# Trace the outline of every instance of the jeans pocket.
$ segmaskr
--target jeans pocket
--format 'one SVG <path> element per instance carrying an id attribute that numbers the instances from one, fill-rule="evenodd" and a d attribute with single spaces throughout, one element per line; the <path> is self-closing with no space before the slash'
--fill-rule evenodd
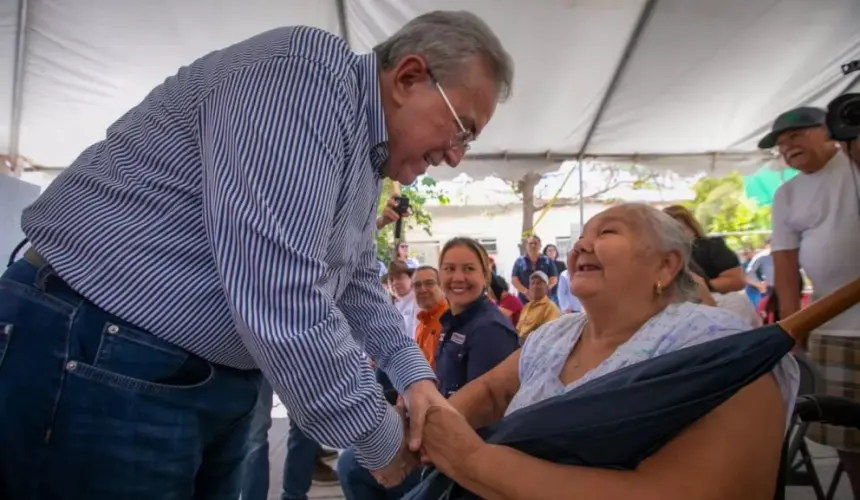
<path id="1" fill-rule="evenodd" d="M 81 377 L 117 388 L 140 393 L 161 394 L 177 391 L 187 391 L 205 386 L 214 376 L 214 367 L 208 362 L 147 332 L 129 327 L 111 323 L 103 324 L 97 350 L 92 360 L 70 361 L 67 365 L 67 371 Z"/>
<path id="2" fill-rule="evenodd" d="M 0 367 L 2 367 L 4 358 L 10 342 L 13 329 L 13 324 L 0 322 Z"/>

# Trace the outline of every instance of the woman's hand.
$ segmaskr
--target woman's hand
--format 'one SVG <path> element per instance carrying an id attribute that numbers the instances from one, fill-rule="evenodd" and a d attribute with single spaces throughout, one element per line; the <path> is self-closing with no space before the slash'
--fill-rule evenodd
<path id="1" fill-rule="evenodd" d="M 422 442 L 422 461 L 431 463 L 444 474 L 453 478 L 456 471 L 462 472 L 463 468 L 472 461 L 477 454 L 487 445 L 470 426 L 465 417 L 452 407 L 431 406 L 427 411 Z"/>

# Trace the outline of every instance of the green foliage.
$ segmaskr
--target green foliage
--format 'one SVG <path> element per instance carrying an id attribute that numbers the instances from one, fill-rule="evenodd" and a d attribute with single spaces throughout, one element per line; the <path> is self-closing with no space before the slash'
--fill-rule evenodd
<path id="1" fill-rule="evenodd" d="M 432 217 L 425 207 L 428 201 L 435 200 L 441 205 L 446 205 L 451 201 L 437 185 L 436 180 L 425 176 L 412 185 L 401 187 L 401 195 L 410 199 L 411 214 L 405 218 L 404 230 L 419 227 L 429 236 L 432 236 Z M 391 224 L 376 232 L 377 257 L 384 262 L 390 262 L 393 256 L 393 234 L 394 224 Z M 386 178 L 378 205 L 378 213 L 381 214 L 392 193 L 392 182 Z"/>
<path id="2" fill-rule="evenodd" d="M 745 197 L 743 179 L 736 171 L 721 178 L 701 178 L 693 187 L 695 194 L 694 200 L 685 204 L 694 214 L 707 233 L 733 233 L 748 231 L 771 230 L 771 211 L 769 206 L 760 206 Z M 737 250 L 745 248 L 760 248 L 767 238 L 766 234 L 733 235 L 729 234 L 725 238 L 729 246 Z"/>

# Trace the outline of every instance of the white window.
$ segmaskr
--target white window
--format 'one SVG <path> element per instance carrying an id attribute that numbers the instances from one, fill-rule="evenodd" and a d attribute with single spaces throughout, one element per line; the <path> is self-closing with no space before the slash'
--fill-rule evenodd
<path id="1" fill-rule="evenodd" d="M 572 248 L 573 243 L 571 237 L 567 236 L 556 237 L 556 246 L 558 250 L 559 258 L 560 260 L 564 260 Z"/>
<path id="2" fill-rule="evenodd" d="M 410 256 L 414 258 L 422 265 L 430 265 L 435 267 L 438 261 L 440 245 L 438 241 L 410 241 Z"/>
<path id="3" fill-rule="evenodd" d="M 494 255 L 498 253 L 497 246 L 497 240 L 494 238 L 479 238 L 478 242 L 482 245 L 489 255 Z"/>

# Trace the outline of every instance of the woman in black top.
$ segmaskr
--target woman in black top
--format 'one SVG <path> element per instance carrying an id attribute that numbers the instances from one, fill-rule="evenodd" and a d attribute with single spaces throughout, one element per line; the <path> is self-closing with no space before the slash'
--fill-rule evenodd
<path id="1" fill-rule="evenodd" d="M 724 238 L 717 236 L 711 237 L 707 236 L 703 228 L 688 209 L 680 205 L 673 205 L 665 208 L 664 212 L 683 225 L 694 239 L 692 255 L 692 261 L 701 273 L 711 291 L 719 293 L 728 293 L 743 290 L 745 286 L 744 271 L 738 257 L 726 244 Z"/>
<path id="2" fill-rule="evenodd" d="M 562 256 L 560 258 L 558 250 L 556 246 L 552 244 L 547 244 L 543 250 L 543 254 L 555 263 L 558 275 L 559 276 L 567 269 L 565 261 L 566 256 Z M 550 299 L 558 305 L 558 283 L 550 289 Z"/>

